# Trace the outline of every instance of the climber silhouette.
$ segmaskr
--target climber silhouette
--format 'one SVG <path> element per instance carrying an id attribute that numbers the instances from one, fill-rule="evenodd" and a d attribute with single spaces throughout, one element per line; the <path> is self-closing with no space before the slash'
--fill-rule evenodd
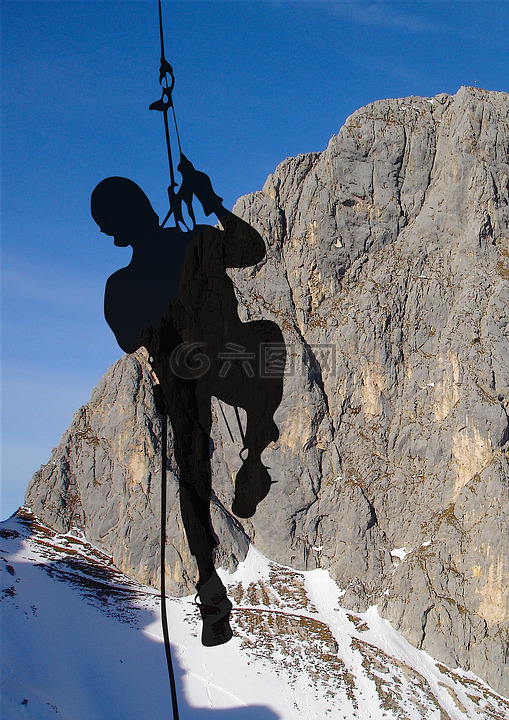
<path id="1" fill-rule="evenodd" d="M 91 206 L 93 217 L 103 232 L 114 237 L 114 245 L 134 248 L 131 262 L 108 278 L 105 293 L 105 317 L 123 351 L 132 352 L 142 346 L 147 347 L 152 367 L 159 381 L 165 408 L 173 428 L 175 457 L 179 468 L 180 503 L 183 521 L 190 549 L 197 562 L 199 576 L 197 586 L 203 623 L 202 643 L 208 646 L 228 641 L 232 635 L 228 620 L 232 606 L 214 567 L 213 552 L 217 544 L 210 520 L 211 475 L 210 456 L 211 396 L 246 411 L 247 421 L 245 433 L 241 430 L 243 464 L 236 477 L 232 512 L 241 518 L 251 517 L 268 493 L 272 480 L 261 460 L 262 451 L 280 435 L 273 416 L 281 401 L 286 352 L 282 334 L 277 324 L 264 320 L 244 323 L 239 320 L 234 286 L 225 269 L 254 266 L 265 258 L 265 245 L 260 235 L 247 223 L 224 208 L 207 175 L 198 172 L 184 156 L 178 168 L 182 175 L 180 199 L 190 210 L 193 195 L 200 201 L 207 216 L 215 214 L 221 226 L 196 225 L 191 232 L 177 227 L 163 228 L 147 197 L 138 185 L 126 178 L 112 177 L 101 181 L 92 193 Z"/>

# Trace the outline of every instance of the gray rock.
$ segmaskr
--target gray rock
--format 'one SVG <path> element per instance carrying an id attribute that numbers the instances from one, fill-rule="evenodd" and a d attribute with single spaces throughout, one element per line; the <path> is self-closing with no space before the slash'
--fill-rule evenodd
<path id="1" fill-rule="evenodd" d="M 74 526 L 82 528 L 88 539 L 100 548 L 110 550 L 115 565 L 136 579 L 160 587 L 159 560 L 161 503 L 161 419 L 156 415 L 152 391 L 153 380 L 145 351 L 141 350 L 131 355 L 126 355 L 109 369 L 92 393 L 89 403 L 75 414 L 70 427 L 53 453 L 52 459 L 35 474 L 27 490 L 27 499 L 34 512 L 44 516 L 52 527 L 62 533 Z M 172 454 L 173 440 L 170 427 L 168 431 L 167 516 L 167 591 L 177 596 L 189 593 L 194 588 L 195 570 L 194 558 L 189 553 L 180 516 L 178 493 L 177 467 Z M 221 543 L 217 559 L 224 568 L 235 568 L 238 557 L 244 559 L 249 542 L 238 521 L 226 512 L 218 499 L 214 496 L 212 510 L 214 526 Z"/>
<path id="2" fill-rule="evenodd" d="M 238 292 L 241 320 L 272 319 L 282 327 L 289 351 L 284 400 L 275 417 L 282 437 L 263 455 L 277 483 L 252 520 L 240 523 L 229 515 L 240 445 L 232 443 L 215 399 L 213 523 L 221 541 L 218 559 L 228 567 L 244 556 L 248 538 L 271 559 L 298 569 L 327 568 L 345 591 L 343 603 L 358 612 L 377 602 L 380 610 L 410 641 L 449 665 L 471 669 L 502 693 L 509 694 L 509 422 L 507 412 L 509 401 L 509 95 L 464 87 L 455 95 L 378 101 L 354 113 L 324 151 L 284 160 L 260 191 L 240 199 L 234 210 L 255 225 L 269 243 L 266 260 L 256 268 L 230 271 Z M 140 352 L 113 365 L 80 412 L 51 458 L 28 486 L 27 501 L 42 519 L 60 531 L 78 523 L 95 544 L 112 554 L 117 565 L 138 579 L 157 585 L 159 420 L 154 416 L 146 358 Z M 183 594 L 193 585 L 195 569 L 185 544 L 177 503 L 176 466 L 171 467 L 168 520 L 170 590 Z M 398 565 L 390 551 L 404 547 L 408 553 Z M 224 408 L 233 429 L 233 409 Z"/>

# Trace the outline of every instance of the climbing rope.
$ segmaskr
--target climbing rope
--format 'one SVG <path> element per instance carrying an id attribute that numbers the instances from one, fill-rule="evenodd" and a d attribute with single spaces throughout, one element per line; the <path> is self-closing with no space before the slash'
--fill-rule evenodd
<path id="1" fill-rule="evenodd" d="M 157 383 L 154 387 L 154 397 L 157 413 L 161 415 L 162 420 L 161 439 L 161 524 L 160 547 L 160 571 L 161 575 L 160 586 L 160 593 L 162 620 L 162 626 L 167 666 L 172 700 L 173 720 L 179 720 L 176 686 L 173 668 L 166 603 L 165 573 L 166 535 L 167 477 L 167 416 L 164 398 L 161 386 Z"/>
<path id="2" fill-rule="evenodd" d="M 162 91 L 161 98 L 150 105 L 148 109 L 163 112 L 165 138 L 169 170 L 170 183 L 168 187 L 169 209 L 161 225 L 163 228 L 172 214 L 177 227 L 181 224 L 189 230 L 182 213 L 182 201 L 186 204 L 194 226 L 195 223 L 192 207 L 192 195 L 181 186 L 179 192 L 174 191 L 177 186 L 175 178 L 168 113 L 171 108 L 179 155 L 179 164 L 188 162 L 182 152 L 179 133 L 172 95 L 175 79 L 172 67 L 165 57 L 162 6 L 161 0 L 158 0 L 160 42 L 161 56 L 160 60 L 159 81 Z M 154 384 L 154 395 L 156 410 L 162 417 L 161 458 L 161 514 L 160 555 L 161 589 L 160 593 L 163 635 L 172 701 L 173 720 L 179 720 L 176 686 L 173 668 L 166 603 L 165 575 L 167 482 L 167 416 L 164 397 L 161 386 Z M 245 438 L 237 406 L 235 412 L 243 446 L 241 453 L 245 450 Z M 234 438 L 220 402 L 220 407 L 232 441 Z"/>
<path id="3" fill-rule="evenodd" d="M 163 112 L 165 137 L 170 177 L 170 184 L 168 188 L 169 210 L 161 225 L 163 228 L 169 218 L 173 214 L 177 227 L 180 222 L 188 229 L 183 217 L 181 200 L 175 191 L 176 184 L 172 152 L 168 116 L 168 112 L 171 107 L 179 154 L 179 165 L 183 158 L 177 121 L 173 102 L 172 93 L 175 83 L 175 78 L 171 64 L 166 60 L 164 46 L 164 37 L 161 0 L 158 0 L 161 57 L 160 62 L 159 81 L 162 91 L 162 97 L 150 105 L 149 109 Z"/>

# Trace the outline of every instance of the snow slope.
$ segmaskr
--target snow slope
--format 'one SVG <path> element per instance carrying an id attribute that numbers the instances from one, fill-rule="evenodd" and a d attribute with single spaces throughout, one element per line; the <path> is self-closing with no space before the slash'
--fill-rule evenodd
<path id="1" fill-rule="evenodd" d="M 220 571 L 234 601 L 232 624 L 235 636 L 227 645 L 205 649 L 200 642 L 201 620 L 192 598 L 167 600 L 181 720 L 322 720 L 329 717 L 339 720 L 414 720 L 508 719 L 509 703 L 472 674 L 447 668 L 407 643 L 373 608 L 361 615 L 346 612 L 339 604 L 341 592 L 324 569 L 301 573 L 269 561 L 253 548 L 234 574 Z M 29 718 L 36 720 L 164 720 L 172 718 L 157 591 L 130 580 L 113 566 L 109 558 L 91 546 L 79 533 L 58 536 L 24 508 L 0 526 L 2 650 L 2 720 Z"/>

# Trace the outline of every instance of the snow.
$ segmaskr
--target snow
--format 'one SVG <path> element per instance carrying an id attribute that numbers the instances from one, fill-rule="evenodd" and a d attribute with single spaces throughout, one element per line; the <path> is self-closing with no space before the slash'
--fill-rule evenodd
<path id="1" fill-rule="evenodd" d="M 221 569 L 217 571 L 224 583 L 235 582 L 241 582 L 246 585 L 257 580 L 268 580 L 270 573 L 270 561 L 252 545 L 250 545 L 246 559 L 238 565 L 237 569 L 233 574 Z"/>
<path id="2" fill-rule="evenodd" d="M 201 621 L 192 597 L 166 599 L 181 720 L 341 720 L 394 720 L 398 718 L 442 720 L 474 720 L 490 716 L 509 717 L 509 705 L 472 674 L 440 668 L 432 657 L 410 645 L 373 607 L 363 614 L 350 613 L 339 605 L 344 594 L 325 569 L 301 572 L 273 563 L 251 545 L 247 556 L 234 573 L 218 570 L 235 604 L 231 619 L 235 637 L 225 645 L 207 649 L 200 644 Z M 131 580 L 111 565 L 111 561 L 75 531 L 59 536 L 26 513 L 23 518 L 14 517 L 0 525 L 0 564 L 4 658 L 1 696 L 3 720 L 33 719 L 38 720 L 167 720 L 172 717 L 157 591 Z M 404 559 L 406 548 L 395 548 L 393 555 Z M 484 700 L 476 704 L 471 698 L 476 693 Z"/>
<path id="3" fill-rule="evenodd" d="M 391 557 L 396 558 L 399 562 L 392 562 L 397 568 L 399 565 L 412 550 L 411 549 L 407 551 L 406 546 L 399 548 L 395 548 L 390 551 Z"/>

